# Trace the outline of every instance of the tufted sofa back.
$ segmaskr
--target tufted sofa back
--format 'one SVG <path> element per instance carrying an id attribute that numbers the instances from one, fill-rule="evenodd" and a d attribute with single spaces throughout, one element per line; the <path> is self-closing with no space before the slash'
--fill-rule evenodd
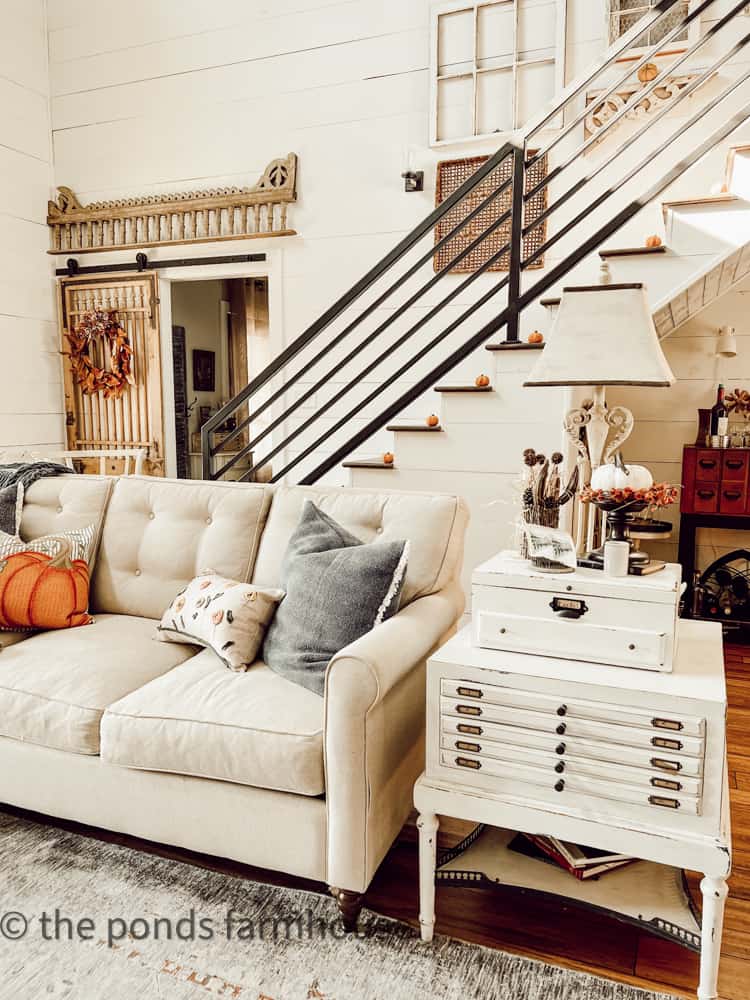
<path id="1" fill-rule="evenodd" d="M 271 500 L 271 488 L 260 485 L 169 480 L 136 476 L 116 479 L 105 515 L 98 562 L 93 580 L 92 610 L 159 618 L 180 589 L 202 571 L 211 570 L 234 579 L 246 580 L 250 577 Z"/>
<path id="2" fill-rule="evenodd" d="M 276 488 L 267 523 L 263 533 L 252 579 L 257 585 L 279 586 L 282 559 L 290 537 L 299 520 L 304 500 L 308 498 L 362 541 L 407 539 L 411 544 L 402 600 L 402 606 L 418 597 L 439 591 L 460 574 L 463 557 L 463 542 L 468 516 L 466 504 L 460 497 L 445 494 L 380 492 L 349 488 L 281 487 Z"/>
<path id="3" fill-rule="evenodd" d="M 101 526 L 98 555 L 92 578 L 91 609 L 95 611 L 159 618 L 179 590 L 202 571 L 208 570 L 267 586 L 278 586 L 283 555 L 307 497 L 363 541 L 409 539 L 411 546 L 402 604 L 441 589 L 460 574 L 467 514 L 465 503 L 458 496 L 318 487 L 277 487 L 227 482 L 203 482 L 130 476 L 118 478 L 73 475 L 37 481 L 26 493 L 21 526 L 22 537 L 29 538 L 95 523 Z"/>

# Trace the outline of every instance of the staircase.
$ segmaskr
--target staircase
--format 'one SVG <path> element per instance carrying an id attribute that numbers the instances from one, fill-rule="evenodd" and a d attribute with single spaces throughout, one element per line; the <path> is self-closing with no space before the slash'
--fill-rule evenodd
<path id="1" fill-rule="evenodd" d="M 740 16 L 746 4 L 703 0 L 658 44 L 634 61 L 617 62 L 677 1 L 662 0 L 548 108 L 503 147 L 292 343 L 255 379 L 202 428 L 204 478 L 220 478 L 250 453 L 249 478 L 270 465 L 273 481 L 350 483 L 358 487 L 462 492 L 473 509 L 465 566 L 509 542 L 509 522 L 514 520 L 520 453 L 526 445 L 547 453 L 559 448 L 566 390 L 523 390 L 522 383 L 543 345 L 525 343 L 531 329 L 548 332 L 563 284 L 592 284 L 606 259 L 615 281 L 645 281 L 659 332 L 666 337 L 709 297 L 729 288 L 747 272 L 745 195 L 750 195 L 750 148 L 736 140 L 748 116 L 750 21 Z M 668 63 L 590 137 L 584 131 L 587 92 L 598 90 L 597 102 L 617 92 L 694 20 L 702 17 L 700 38 Z M 691 82 L 656 112 L 632 120 L 633 110 L 682 66 L 691 67 Z M 452 273 L 457 264 L 494 234 L 496 241 L 483 265 L 467 275 Z M 527 222 L 530 199 L 546 190 L 547 206 L 540 217 Z M 242 446 L 238 456 L 217 468 L 216 455 L 236 438 Z M 529 172 L 542 156 L 547 156 L 547 177 L 533 186 Z M 662 235 L 661 248 L 643 248 L 646 234 Z M 449 254 L 449 263 L 435 271 L 435 251 Z M 711 193 L 709 176 L 724 182 L 726 190 Z M 238 422 L 229 434 L 217 430 L 231 416 Z M 474 385 L 480 372 L 489 376 L 489 386 Z M 424 423 L 432 412 L 440 417 L 436 428 Z M 489 271 L 501 259 L 507 261 L 507 271 Z M 716 161 L 727 156 L 726 177 Z M 549 128 L 563 114 L 563 128 Z M 446 233 L 435 243 L 435 226 Z"/>

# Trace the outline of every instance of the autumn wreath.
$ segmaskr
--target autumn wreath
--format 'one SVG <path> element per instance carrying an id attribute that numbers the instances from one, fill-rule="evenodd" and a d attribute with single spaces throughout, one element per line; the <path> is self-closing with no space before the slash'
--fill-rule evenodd
<path id="1" fill-rule="evenodd" d="M 120 398 L 127 384 L 133 385 L 132 364 L 133 353 L 125 330 L 119 321 L 116 311 L 95 310 L 84 313 L 76 327 L 66 337 L 69 343 L 72 375 L 84 394 L 91 395 L 102 391 L 105 398 Z M 91 359 L 90 344 L 99 337 L 107 341 L 111 360 L 111 369 L 98 368 Z"/>

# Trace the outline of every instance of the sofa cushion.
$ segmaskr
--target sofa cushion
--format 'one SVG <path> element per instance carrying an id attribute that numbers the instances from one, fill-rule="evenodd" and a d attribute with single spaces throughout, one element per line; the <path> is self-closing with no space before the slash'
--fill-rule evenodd
<path id="1" fill-rule="evenodd" d="M 204 650 L 197 656 L 108 707 L 101 721 L 101 753 L 103 761 L 128 767 L 206 777 L 311 796 L 324 792 L 323 750 L 323 702 L 318 696 L 280 677 L 260 662 L 244 673 L 229 672 L 210 650 Z"/>
<path id="2" fill-rule="evenodd" d="M 247 581 L 253 569 L 258 543 L 266 518 L 271 492 L 269 487 L 254 484 L 168 480 L 134 476 L 117 479 L 105 518 L 97 570 L 92 579 L 92 610 L 120 614 L 130 614 L 159 619 L 177 593 L 199 574 L 209 571 L 239 581 Z"/>
<path id="3" fill-rule="evenodd" d="M 401 606 L 405 606 L 415 598 L 439 591 L 457 574 L 462 559 L 464 531 L 468 516 L 464 500 L 452 495 L 388 492 L 373 493 L 367 490 L 294 486 L 277 488 L 260 545 L 252 580 L 260 586 L 281 586 L 281 563 L 290 539 L 299 522 L 304 501 L 308 499 L 363 542 L 405 540 L 410 542 L 409 562 L 401 598 Z"/>
<path id="4" fill-rule="evenodd" d="M 114 482 L 111 477 L 72 475 L 39 479 L 25 490 L 20 529 L 20 535 L 24 541 L 30 541 L 45 535 L 50 535 L 69 530 L 86 528 L 93 523 L 95 527 L 95 537 L 88 561 L 93 574 L 107 502 Z"/>
<path id="5" fill-rule="evenodd" d="M 75 753 L 95 754 L 99 752 L 100 719 L 105 708 L 193 655 L 194 647 L 159 642 L 155 640 L 156 621 L 138 617 L 102 615 L 91 625 L 75 629 L 40 633 L 2 650 L 0 657 L 0 735 Z"/>

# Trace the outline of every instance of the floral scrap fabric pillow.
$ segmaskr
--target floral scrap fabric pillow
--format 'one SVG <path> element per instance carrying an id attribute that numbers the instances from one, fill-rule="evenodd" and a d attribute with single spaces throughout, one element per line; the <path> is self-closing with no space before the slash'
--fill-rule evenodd
<path id="1" fill-rule="evenodd" d="M 277 589 L 262 589 L 249 584 L 227 579 L 212 573 L 204 573 L 196 578 L 177 595 L 165 612 L 158 627 L 159 638 L 163 641 L 196 644 L 213 650 L 229 669 L 238 671 L 247 669 L 256 659 L 266 630 L 285 591 Z"/>

